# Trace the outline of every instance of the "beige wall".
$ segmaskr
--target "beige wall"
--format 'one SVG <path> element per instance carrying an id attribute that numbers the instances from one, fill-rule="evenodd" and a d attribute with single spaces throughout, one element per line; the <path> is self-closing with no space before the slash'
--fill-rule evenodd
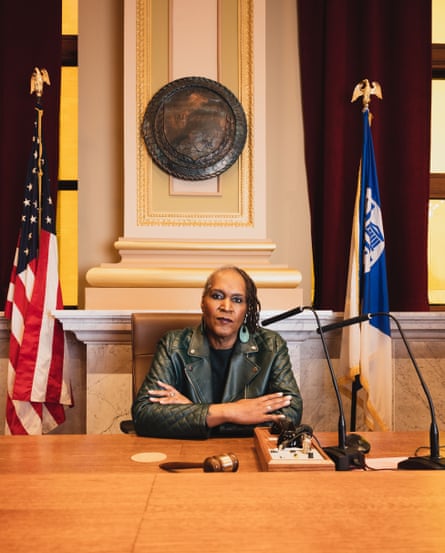
<path id="1" fill-rule="evenodd" d="M 304 304 L 311 304 L 312 269 L 310 222 L 304 155 L 303 130 L 300 85 L 299 64 L 297 46 L 297 27 L 296 4 L 295 0 L 266 0 L 266 69 L 267 141 L 266 145 L 267 157 L 267 226 L 268 238 L 272 239 L 278 246 L 272 260 L 275 264 L 283 263 L 300 270 L 303 276 Z"/>
<path id="2" fill-rule="evenodd" d="M 118 256 L 113 246 L 114 239 L 122 235 L 122 200 L 123 166 L 122 135 L 123 123 L 122 100 L 123 42 L 123 0 L 79 0 L 79 308 L 84 306 L 85 275 L 88 269 L 106 261 L 118 261 Z"/>
<path id="3" fill-rule="evenodd" d="M 84 307 L 85 272 L 105 262 L 115 262 L 119 260 L 113 245 L 114 241 L 123 234 L 122 196 L 123 178 L 122 96 L 123 52 L 122 20 L 123 16 L 123 0 L 79 0 L 79 275 L 80 289 L 79 306 Z M 267 102 L 267 237 L 278 245 L 271 261 L 299 269 L 303 276 L 304 304 L 310 303 L 311 283 L 310 230 L 304 166 L 300 98 L 299 94 L 295 0 L 267 0 L 266 48 Z"/>

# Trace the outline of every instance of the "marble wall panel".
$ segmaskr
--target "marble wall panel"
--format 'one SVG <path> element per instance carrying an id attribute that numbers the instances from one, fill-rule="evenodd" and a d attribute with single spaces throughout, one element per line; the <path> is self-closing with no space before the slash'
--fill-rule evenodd
<path id="1" fill-rule="evenodd" d="M 115 344 L 89 344 L 87 357 L 88 365 L 86 392 L 87 390 L 87 406 L 86 411 L 87 433 L 120 433 L 119 421 L 130 418 L 131 396 L 131 345 Z"/>

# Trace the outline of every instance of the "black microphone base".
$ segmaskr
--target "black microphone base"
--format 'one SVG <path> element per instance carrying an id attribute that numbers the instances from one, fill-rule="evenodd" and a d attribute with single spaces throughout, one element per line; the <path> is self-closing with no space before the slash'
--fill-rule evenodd
<path id="1" fill-rule="evenodd" d="M 326 447 L 322 449 L 326 454 L 335 464 L 336 471 L 346 471 L 359 468 L 365 468 L 365 459 L 364 454 L 356 449 L 335 447 Z"/>
<path id="2" fill-rule="evenodd" d="M 438 458 L 433 458 L 429 456 L 414 456 L 398 463 L 398 469 L 403 470 L 445 470 L 445 458 L 442 457 Z"/>

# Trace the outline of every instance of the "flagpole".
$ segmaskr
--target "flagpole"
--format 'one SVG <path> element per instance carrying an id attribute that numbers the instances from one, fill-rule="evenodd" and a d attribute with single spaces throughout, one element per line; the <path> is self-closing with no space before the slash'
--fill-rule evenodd
<path id="1" fill-rule="evenodd" d="M 43 111 L 41 101 L 45 84 L 50 85 L 50 81 L 47 69 L 35 67 L 31 76 L 30 83 L 30 94 L 35 93 L 37 98 L 35 108 L 37 112 L 37 135 L 39 143 L 38 146 L 38 157 L 37 161 L 38 175 L 38 199 L 39 203 L 38 208 L 38 212 L 41 213 L 42 199 L 42 182 L 43 170 L 42 166 L 43 152 L 42 147 L 43 143 L 42 138 L 42 125 Z M 41 218 L 39 214 L 38 222 L 38 228 L 39 234 L 41 229 Z"/>
<path id="2" fill-rule="evenodd" d="M 368 79 L 362 79 L 354 88 L 351 100 L 351 103 L 362 97 L 362 113 L 367 111 L 369 124 L 371 126 L 372 115 L 369 109 L 369 105 L 371 101 L 371 96 L 375 95 L 382 100 L 382 90 L 380 84 L 377 82 L 370 83 Z M 350 431 L 353 432 L 356 430 L 357 394 L 363 387 L 360 378 L 360 374 L 356 374 L 352 382 L 351 395 Z M 356 305 L 357 313 L 361 313 L 361 305 Z M 359 240 L 359 244 L 361 244 L 361 240 Z M 359 299 L 361 295 L 359 291 Z M 360 169 L 360 176 L 361 174 L 361 167 Z"/>
<path id="3" fill-rule="evenodd" d="M 52 201 L 44 141 L 43 110 L 40 104 L 44 85 L 50 83 L 46 70 L 35 68 L 31 78 L 31 94 L 36 93 L 37 97 L 34 114 L 32 144 L 27 167 L 18 240 L 12 269 L 5 308 L 5 317 L 11 321 L 8 373 L 8 391 L 6 402 L 5 434 L 46 434 L 65 421 L 65 407 L 73 404 L 69 379 L 64 333 L 62 325 L 52 314 L 53 310 L 64 309 L 58 272 L 58 257 L 55 214 L 55 208 Z"/>

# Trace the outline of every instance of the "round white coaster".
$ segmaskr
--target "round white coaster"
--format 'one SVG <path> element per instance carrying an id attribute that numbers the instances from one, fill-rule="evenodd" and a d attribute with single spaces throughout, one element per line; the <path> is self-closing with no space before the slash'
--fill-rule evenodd
<path id="1" fill-rule="evenodd" d="M 132 455 L 131 458 L 132 460 L 138 462 L 145 463 L 162 461 L 162 460 L 166 459 L 167 455 L 163 453 L 157 452 L 142 452 Z"/>

